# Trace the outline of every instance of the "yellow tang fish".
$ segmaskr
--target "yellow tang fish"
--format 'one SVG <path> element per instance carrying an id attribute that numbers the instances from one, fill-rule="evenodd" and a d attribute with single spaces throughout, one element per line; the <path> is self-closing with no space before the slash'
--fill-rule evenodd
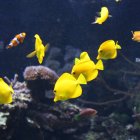
<path id="1" fill-rule="evenodd" d="M 79 79 L 74 79 L 76 78 L 71 75 L 72 74 L 67 73 L 63 73 L 56 82 L 54 88 L 53 92 L 54 92 L 55 95 L 54 102 L 61 100 L 62 101 L 67 100 L 72 98 L 76 98 L 80 96 L 81 96 L 82 92 L 82 88 L 81 88 L 80 84 L 87 84 L 85 77 L 81 74 L 78 78 Z"/>
<path id="2" fill-rule="evenodd" d="M 132 40 L 135 41 L 140 42 L 140 31 L 133 31 L 135 32 L 131 31 L 133 35 L 133 36 Z"/>
<path id="3" fill-rule="evenodd" d="M 8 104 L 12 102 L 12 95 L 14 92 L 14 91 L 11 86 L 10 86 L 6 83 L 4 81 L 1 77 L 0 79 L 0 104 Z"/>
<path id="4" fill-rule="evenodd" d="M 35 56 L 36 55 L 40 64 L 43 62 L 43 59 L 45 55 L 45 53 L 48 49 L 49 45 L 49 42 L 48 45 L 47 43 L 45 47 L 42 43 L 42 41 L 39 35 L 37 34 L 36 33 L 34 37 L 36 38 L 35 43 L 35 51 L 32 52 L 25 57 L 30 58 L 31 58 Z"/>
<path id="5" fill-rule="evenodd" d="M 102 11 L 97 14 L 101 17 L 96 17 L 95 20 L 96 21 L 91 24 L 97 24 L 95 23 L 100 24 L 101 24 L 106 21 L 108 17 L 112 17 L 113 16 L 109 15 L 109 11 L 107 7 L 102 7 L 101 10 Z"/>
<path id="6" fill-rule="evenodd" d="M 80 59 L 76 58 L 75 60 L 75 64 L 72 69 L 72 72 L 71 72 L 74 77 L 76 78 L 82 73 L 85 77 L 87 81 L 90 81 L 94 79 L 98 76 L 98 70 L 102 70 L 104 69 L 102 61 L 100 60 L 95 64 L 90 58 L 87 52 L 82 52 L 80 56 Z"/>
<path id="7" fill-rule="evenodd" d="M 111 59 L 115 59 L 117 56 L 117 49 L 121 49 L 121 46 L 117 44 L 119 43 L 117 41 L 115 45 L 115 43 L 114 40 L 108 40 L 104 42 L 100 45 L 100 46 L 98 50 L 98 54 L 97 59 L 105 59 L 103 60 Z"/>

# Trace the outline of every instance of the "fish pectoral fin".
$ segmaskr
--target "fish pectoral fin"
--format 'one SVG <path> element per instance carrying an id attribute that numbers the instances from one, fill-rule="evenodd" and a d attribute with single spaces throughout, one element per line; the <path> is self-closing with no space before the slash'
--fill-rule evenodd
<path id="1" fill-rule="evenodd" d="M 88 71 L 86 74 L 86 80 L 89 81 L 94 80 L 98 75 L 98 70 L 94 69 L 96 70 Z"/>
<path id="2" fill-rule="evenodd" d="M 87 82 L 85 76 L 82 74 L 80 74 L 77 80 L 78 83 L 81 84 L 87 84 Z"/>
<path id="3" fill-rule="evenodd" d="M 81 96 L 82 92 L 82 89 L 80 85 L 77 85 L 75 92 L 73 93 L 74 94 L 69 97 L 72 98 L 76 98 L 80 96 Z"/>
<path id="4" fill-rule="evenodd" d="M 25 56 L 28 58 L 31 58 L 35 56 L 36 55 L 36 51 L 34 51 Z"/>
<path id="5" fill-rule="evenodd" d="M 80 59 L 76 58 L 75 57 L 74 63 L 77 64 L 80 62 Z"/>
<path id="6" fill-rule="evenodd" d="M 6 49 L 13 48 L 11 47 L 13 46 L 10 45 L 6 46 Z"/>
<path id="7" fill-rule="evenodd" d="M 100 70 L 104 70 L 104 68 L 102 60 L 99 60 L 96 64 L 96 69 Z"/>

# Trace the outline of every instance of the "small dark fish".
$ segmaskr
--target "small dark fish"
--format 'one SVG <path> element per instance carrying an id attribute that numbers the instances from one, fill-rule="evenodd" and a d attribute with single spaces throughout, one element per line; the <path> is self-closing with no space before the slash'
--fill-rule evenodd
<path id="1" fill-rule="evenodd" d="M 74 116 L 74 120 L 79 121 L 79 120 L 89 118 L 94 116 L 98 113 L 97 112 L 95 109 L 89 108 L 83 108 L 85 109 L 81 109 L 79 113 L 80 114 L 78 114 Z"/>
<path id="2" fill-rule="evenodd" d="M 97 111 L 95 109 L 89 108 L 84 108 L 86 109 L 82 109 L 79 114 L 80 117 L 89 117 L 93 116 L 97 114 Z"/>

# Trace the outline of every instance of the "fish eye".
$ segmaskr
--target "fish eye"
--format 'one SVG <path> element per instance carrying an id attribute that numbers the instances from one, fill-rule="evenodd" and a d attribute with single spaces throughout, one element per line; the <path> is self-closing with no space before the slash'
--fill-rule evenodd
<path id="1" fill-rule="evenodd" d="M 56 93 L 56 90 L 52 91 L 55 93 Z"/>
<path id="2" fill-rule="evenodd" d="M 71 73 L 75 75 L 76 73 L 75 72 Z"/>
<path id="3" fill-rule="evenodd" d="M 98 51 L 101 53 L 104 51 L 102 50 Z"/>

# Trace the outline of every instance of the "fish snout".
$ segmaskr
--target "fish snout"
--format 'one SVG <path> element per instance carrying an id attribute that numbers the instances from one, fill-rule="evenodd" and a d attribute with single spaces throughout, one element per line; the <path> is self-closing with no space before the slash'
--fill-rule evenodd
<path id="1" fill-rule="evenodd" d="M 72 75 L 76 75 L 76 73 L 73 69 L 71 73 Z"/>

